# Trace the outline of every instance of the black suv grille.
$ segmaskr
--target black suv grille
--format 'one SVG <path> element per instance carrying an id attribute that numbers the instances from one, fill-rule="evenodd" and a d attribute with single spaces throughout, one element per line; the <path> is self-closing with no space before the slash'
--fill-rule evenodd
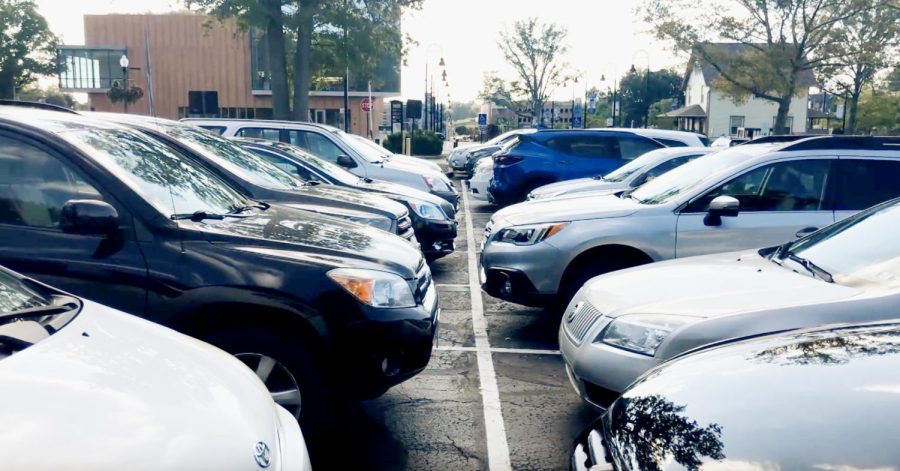
<path id="1" fill-rule="evenodd" d="M 412 227 L 412 223 L 408 213 L 398 219 L 397 230 L 398 235 L 407 239 L 411 239 L 414 235 L 414 231 Z"/>
<path id="2" fill-rule="evenodd" d="M 421 302 L 425 297 L 427 291 L 432 281 L 430 269 L 423 259 L 417 269 L 414 281 L 415 287 L 415 297 L 418 302 Z"/>

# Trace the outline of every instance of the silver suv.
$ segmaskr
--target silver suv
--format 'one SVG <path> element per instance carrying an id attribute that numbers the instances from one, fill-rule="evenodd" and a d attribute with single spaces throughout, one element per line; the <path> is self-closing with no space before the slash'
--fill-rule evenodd
<path id="1" fill-rule="evenodd" d="M 660 260 L 773 245 L 807 234 L 868 207 L 900 195 L 900 138 L 821 136 L 785 143 L 774 143 L 737 146 L 690 162 L 631 191 L 613 195 L 529 201 L 498 210 L 487 224 L 481 260 L 481 286 L 492 296 L 527 305 L 543 305 L 553 300 L 566 302 L 590 278 L 608 272 Z"/>

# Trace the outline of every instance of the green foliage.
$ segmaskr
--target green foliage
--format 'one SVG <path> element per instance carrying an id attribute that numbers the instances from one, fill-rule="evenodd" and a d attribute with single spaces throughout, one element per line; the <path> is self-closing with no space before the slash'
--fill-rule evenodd
<path id="1" fill-rule="evenodd" d="M 867 88 L 860 98 L 858 107 L 857 130 L 866 134 L 900 135 L 900 93 L 881 90 L 871 91 Z"/>
<path id="2" fill-rule="evenodd" d="M 411 154 L 413 155 L 430 156 L 441 155 L 443 148 L 443 141 L 433 132 L 416 131 L 413 135 L 411 145 L 412 145 Z M 404 134 L 396 133 L 388 136 L 384 143 L 384 147 L 394 153 L 402 153 Z"/>
<path id="3" fill-rule="evenodd" d="M 107 92 L 107 96 L 112 103 L 119 103 L 132 104 L 141 99 L 144 95 L 143 89 L 135 86 L 122 87 L 118 81 L 115 81 Z"/>
<path id="4" fill-rule="evenodd" d="M 77 108 L 78 104 L 70 94 L 63 93 L 56 87 L 49 87 L 45 89 L 34 85 L 29 85 L 20 90 L 16 97 L 22 101 L 47 103 L 72 109 Z"/>
<path id="5" fill-rule="evenodd" d="M 890 73 L 887 76 L 885 80 L 887 89 L 892 92 L 900 92 L 900 65 L 894 67 Z"/>
<path id="6" fill-rule="evenodd" d="M 669 70 L 651 71 L 648 76 L 646 70 L 630 72 L 619 82 L 621 101 L 620 107 L 623 124 L 633 122 L 639 125 L 643 123 L 651 104 L 663 99 L 672 99 L 680 96 L 683 78 L 677 71 Z"/>
<path id="7" fill-rule="evenodd" d="M 456 126 L 454 130 L 455 134 L 460 135 L 467 135 L 471 132 L 470 131 L 466 126 Z"/>
<path id="8" fill-rule="evenodd" d="M 0 98 L 11 99 L 15 96 L 16 90 L 30 84 L 40 75 L 48 75 L 56 72 L 56 51 L 58 39 L 50 30 L 44 17 L 38 13 L 34 0 L 0 0 Z"/>
<path id="9" fill-rule="evenodd" d="M 678 101 L 672 98 L 668 98 L 655 102 L 650 106 L 649 115 L 649 126 L 655 128 L 662 129 L 677 130 L 677 125 L 676 120 L 673 118 L 660 117 L 661 114 L 667 113 L 673 110 Z"/>

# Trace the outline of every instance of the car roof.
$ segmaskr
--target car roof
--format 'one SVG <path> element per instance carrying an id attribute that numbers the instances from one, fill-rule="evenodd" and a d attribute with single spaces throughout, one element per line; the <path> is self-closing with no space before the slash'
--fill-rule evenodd
<path id="1" fill-rule="evenodd" d="M 285 128 L 298 127 L 311 127 L 334 132 L 340 131 L 340 129 L 332 126 L 319 123 L 297 121 L 277 120 L 241 119 L 231 118 L 184 118 L 179 121 L 190 123 L 196 125 L 206 124 L 211 125 L 244 125 L 259 126 L 264 125 L 277 126 Z"/>

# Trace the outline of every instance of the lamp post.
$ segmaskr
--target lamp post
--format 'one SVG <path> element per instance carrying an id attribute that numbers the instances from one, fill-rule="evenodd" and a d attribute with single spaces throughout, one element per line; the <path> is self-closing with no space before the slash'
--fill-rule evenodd
<path id="1" fill-rule="evenodd" d="M 617 87 L 617 80 L 614 76 L 613 83 L 614 81 L 612 91 L 613 95 L 612 110 L 612 127 L 617 127 L 617 110 L 618 106 Z M 605 75 L 601 75 L 600 82 L 606 82 Z"/>
<path id="2" fill-rule="evenodd" d="M 636 69 L 634 63 L 634 57 L 638 54 L 644 54 L 646 61 L 645 87 L 643 99 L 645 107 L 643 121 L 643 127 L 648 127 L 649 125 L 648 121 L 649 115 L 649 107 L 651 103 L 649 103 L 649 76 L 650 72 L 649 53 L 645 50 L 641 49 L 632 54 L 632 61 L 631 72 L 636 74 Z"/>
<path id="3" fill-rule="evenodd" d="M 119 60 L 119 65 L 121 66 L 123 74 L 123 90 L 127 93 L 128 85 L 128 69 L 130 61 L 124 53 Z M 124 113 L 128 114 L 128 99 L 123 100 L 124 106 Z"/>
<path id="4" fill-rule="evenodd" d="M 441 68 L 445 66 L 442 47 L 436 43 L 432 43 L 426 48 L 425 67 L 425 85 L 424 104 L 425 108 L 423 111 L 423 129 L 425 130 L 429 129 L 428 116 L 429 112 L 434 112 L 433 109 L 429 111 L 429 79 L 430 81 L 429 69 L 431 53 L 432 49 L 437 48 L 440 52 L 441 56 L 438 64 Z M 433 83 L 430 91 L 433 93 Z"/>

